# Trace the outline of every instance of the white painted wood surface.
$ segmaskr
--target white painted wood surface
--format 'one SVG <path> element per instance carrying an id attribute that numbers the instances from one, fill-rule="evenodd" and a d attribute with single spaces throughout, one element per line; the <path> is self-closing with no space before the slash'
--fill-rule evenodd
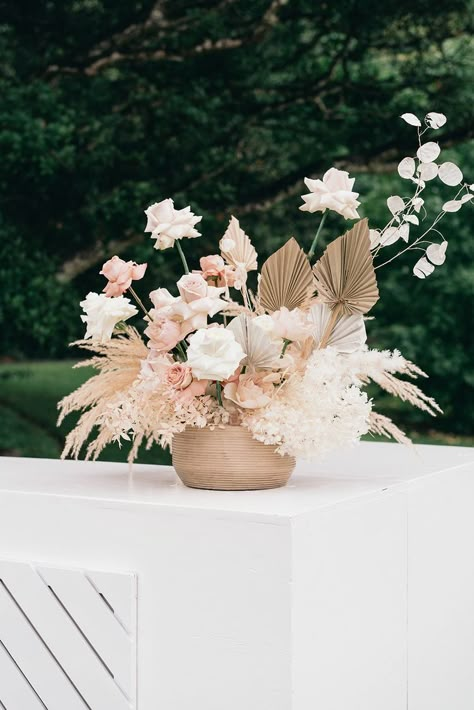
<path id="1" fill-rule="evenodd" d="M 99 678 L 96 663 L 77 667 L 84 636 L 46 623 L 54 599 L 47 584 L 65 597 L 119 682 L 95 681 L 85 700 L 91 710 L 120 710 L 133 707 L 134 684 L 120 651 L 135 622 L 130 599 L 130 576 L 113 577 L 116 573 L 135 572 L 138 581 L 137 710 L 471 710 L 474 706 L 474 517 L 471 512 L 474 489 L 474 453 L 472 449 L 421 446 L 412 450 L 393 444 L 364 444 L 318 465 L 302 464 L 287 489 L 261 492 L 221 493 L 185 489 L 167 467 L 136 466 L 130 476 L 125 465 L 0 458 L 0 561 L 0 576 L 14 598 L 31 589 L 23 601 L 25 615 L 39 619 L 37 630 L 54 653 L 64 653 L 64 668 L 87 688 L 87 680 Z M 13 608 L 11 598 L 0 589 L 0 710 L 66 710 L 76 710 L 75 704 L 62 702 L 65 678 L 59 681 L 56 695 L 44 687 L 51 663 L 45 658 L 33 669 L 36 653 L 32 644 L 21 673 L 6 648 L 24 648 L 31 630 Z M 116 624 L 100 635 L 101 610 L 97 592 L 101 592 L 114 609 Z M 88 589 L 84 603 L 78 606 L 73 578 L 63 570 L 87 571 L 76 591 Z"/>
<path id="2" fill-rule="evenodd" d="M 134 706 L 135 680 L 135 637 L 125 631 L 103 599 L 87 580 L 84 571 L 59 568 L 39 567 L 32 563 L 4 561 L 0 560 L 0 640 L 48 710 L 83 710 L 87 708 L 127 710 Z M 9 684 L 9 677 L 0 680 L 0 700 L 2 697 L 2 684 Z M 129 596 L 129 605 L 133 604 L 133 598 Z"/>

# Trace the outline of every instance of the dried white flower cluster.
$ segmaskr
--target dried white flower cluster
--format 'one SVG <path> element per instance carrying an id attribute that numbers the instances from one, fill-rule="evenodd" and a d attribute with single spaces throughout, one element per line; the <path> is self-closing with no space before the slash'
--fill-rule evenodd
<path id="1" fill-rule="evenodd" d="M 267 407 L 244 415 L 243 422 L 255 438 L 266 444 L 278 445 L 278 453 L 307 458 L 317 455 L 321 456 L 332 450 L 356 441 L 369 430 L 369 419 L 371 404 L 366 394 L 357 385 L 357 370 L 350 366 L 350 361 L 329 348 L 317 350 L 311 355 L 303 372 L 294 374 L 277 392 Z"/>

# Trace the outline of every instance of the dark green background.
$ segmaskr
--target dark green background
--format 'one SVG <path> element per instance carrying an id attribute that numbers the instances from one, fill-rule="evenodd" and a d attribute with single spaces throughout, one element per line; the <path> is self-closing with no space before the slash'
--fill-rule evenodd
<path id="1" fill-rule="evenodd" d="M 263 257 L 292 234 L 308 247 L 319 218 L 298 211 L 304 176 L 319 177 L 332 164 L 351 171 L 362 198 L 361 214 L 369 216 L 373 228 L 387 222 L 386 196 L 408 190 L 395 173 L 398 160 L 415 151 L 416 132 L 397 117 L 407 110 L 422 116 L 431 110 L 444 112 L 450 120 L 434 137 L 447 147 L 444 156 L 462 165 L 468 181 L 474 182 L 472 129 L 473 81 L 472 2 L 403 0 L 343 2 L 228 0 L 203 2 L 132 0 L 54 0 L 31 2 L 0 2 L 0 353 L 0 412 L 4 424 L 0 450 L 44 456 L 43 443 L 50 436 L 49 454 L 56 455 L 62 434 L 54 431 L 54 402 L 80 378 L 57 360 L 76 356 L 66 345 L 83 334 L 78 303 L 88 290 L 101 290 L 100 264 L 113 253 L 151 264 L 140 293 L 171 284 L 181 271 L 174 251 L 156 252 L 143 232 L 145 206 L 172 195 L 179 208 L 190 203 L 195 213 L 204 215 L 201 240 L 184 244 L 195 267 L 198 254 L 214 253 L 231 213 L 237 216 Z M 438 399 L 446 414 L 436 419 L 396 405 L 393 419 L 424 436 L 438 430 L 444 441 L 460 441 L 474 430 L 473 302 L 474 278 L 471 206 L 443 221 L 443 235 L 449 240 L 448 261 L 423 283 L 411 275 L 415 254 L 378 272 L 381 299 L 368 326 L 371 346 L 397 348 L 431 374 L 424 390 Z M 429 210 L 435 213 L 452 192 L 443 185 L 429 183 Z M 344 231 L 346 223 L 333 213 L 326 222 L 322 243 Z M 52 361 L 40 367 L 30 361 Z"/>

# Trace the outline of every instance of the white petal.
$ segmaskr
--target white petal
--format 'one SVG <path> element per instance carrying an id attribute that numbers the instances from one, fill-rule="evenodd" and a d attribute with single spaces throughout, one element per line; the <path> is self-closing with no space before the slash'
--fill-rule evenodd
<path id="1" fill-rule="evenodd" d="M 438 175 L 441 181 L 446 184 L 451 186 L 455 186 L 461 183 L 463 176 L 461 171 L 458 166 L 451 162 L 444 162 L 439 168 Z"/>
<path id="2" fill-rule="evenodd" d="M 447 121 L 446 116 L 441 113 L 431 112 L 426 115 L 425 119 L 429 126 L 434 129 L 437 129 L 443 126 Z"/>
<path id="3" fill-rule="evenodd" d="M 460 200 L 451 200 L 445 203 L 444 203 L 442 208 L 444 212 L 456 212 L 460 210 L 462 206 L 463 202 Z"/>
<path id="4" fill-rule="evenodd" d="M 406 157 L 401 160 L 398 166 L 398 172 L 401 177 L 406 179 L 408 178 L 412 178 L 415 172 L 415 166 L 416 168 L 415 160 L 411 157 Z"/>
<path id="5" fill-rule="evenodd" d="M 405 221 L 415 225 L 419 225 L 419 220 L 417 216 L 412 214 L 406 214 L 408 215 L 403 215 L 403 218 Z"/>
<path id="6" fill-rule="evenodd" d="M 437 159 L 441 151 L 441 150 L 438 144 L 434 142 L 427 142 L 419 147 L 417 151 L 417 156 L 421 162 L 425 163 L 429 163 Z"/>
<path id="7" fill-rule="evenodd" d="M 399 230 L 399 234 L 402 239 L 406 242 L 408 242 L 409 238 L 410 227 L 409 224 L 405 223 L 400 226 Z"/>
<path id="8" fill-rule="evenodd" d="M 474 192 L 474 184 L 470 184 L 472 185 L 469 185 L 469 189 Z"/>
<path id="9" fill-rule="evenodd" d="M 370 229 L 369 232 L 370 244 L 370 248 L 373 249 L 378 246 L 381 240 L 381 234 L 379 230 Z"/>
<path id="10" fill-rule="evenodd" d="M 428 261 L 425 257 L 421 257 L 418 261 L 413 268 L 413 272 L 416 277 L 423 279 L 429 275 L 433 272 L 435 267 L 431 264 Z"/>
<path id="11" fill-rule="evenodd" d="M 420 191 L 424 189 L 426 186 L 426 185 L 422 178 L 412 178 L 412 182 L 419 186 L 420 187 Z"/>
<path id="12" fill-rule="evenodd" d="M 438 164 L 431 162 L 427 163 L 423 163 L 419 166 L 418 171 L 419 176 L 425 181 L 433 180 L 438 174 Z"/>
<path id="13" fill-rule="evenodd" d="M 460 198 L 460 202 L 463 204 L 473 199 L 474 197 L 474 195 L 469 194 L 465 194 Z"/>
<path id="14" fill-rule="evenodd" d="M 419 119 L 414 114 L 410 113 L 404 113 L 401 117 L 405 122 L 411 125 L 416 126 L 421 126 L 421 123 Z"/>
<path id="15" fill-rule="evenodd" d="M 396 242 L 401 236 L 398 227 L 389 227 L 382 234 L 380 242 L 382 246 L 387 246 L 392 244 Z"/>
<path id="16" fill-rule="evenodd" d="M 402 198 L 398 196 L 390 196 L 387 200 L 387 205 L 391 213 L 395 215 L 399 213 L 405 209 L 405 204 Z"/>
<path id="17" fill-rule="evenodd" d="M 429 245 L 426 251 L 426 255 L 431 262 L 436 265 L 441 265 L 445 262 L 446 256 L 445 256 L 448 243 L 449 242 L 445 241 L 440 244 L 433 244 Z"/>
<path id="18" fill-rule="evenodd" d="M 424 201 L 422 198 L 418 197 L 412 199 L 412 203 L 414 208 L 417 213 L 420 212 L 422 205 L 423 207 Z"/>

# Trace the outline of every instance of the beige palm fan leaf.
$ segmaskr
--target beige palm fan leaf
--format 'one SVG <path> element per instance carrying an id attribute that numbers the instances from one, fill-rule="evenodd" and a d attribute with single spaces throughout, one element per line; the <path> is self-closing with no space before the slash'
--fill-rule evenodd
<path id="1" fill-rule="evenodd" d="M 222 238 L 219 245 L 221 250 L 221 253 L 226 262 L 238 270 L 243 270 L 247 272 L 257 269 L 257 253 L 248 236 L 240 227 L 239 221 L 232 215 L 227 229 Z"/>
<path id="2" fill-rule="evenodd" d="M 312 271 L 307 257 L 294 238 L 290 238 L 286 244 L 269 257 L 263 265 L 260 278 L 258 295 L 261 306 L 270 313 L 285 307 L 291 310 L 302 305 L 313 294 L 315 289 Z"/>
<path id="3" fill-rule="evenodd" d="M 358 350 L 365 344 L 367 337 L 363 316 L 359 314 L 353 315 L 341 315 L 328 335 L 327 341 L 327 345 L 342 353 L 349 354 Z M 316 346 L 319 346 L 323 339 L 331 319 L 332 314 L 330 308 L 324 303 L 314 303 L 311 307 L 308 313 L 308 317 L 314 323 L 314 328 L 312 333 Z"/>
<path id="4" fill-rule="evenodd" d="M 337 310 L 338 314 L 350 315 L 367 313 L 377 301 L 379 296 L 370 248 L 368 221 L 364 218 L 345 234 L 329 244 L 320 260 L 313 267 L 319 298 L 333 310 Z"/>
<path id="5" fill-rule="evenodd" d="M 254 319 L 244 314 L 241 314 L 230 322 L 226 328 L 232 331 L 237 342 L 239 343 L 246 354 L 246 358 L 242 361 L 241 365 L 246 365 L 250 370 L 265 369 L 272 369 L 278 361 L 281 353 L 281 344 L 277 341 L 272 340 L 264 329 L 256 323 Z"/>

